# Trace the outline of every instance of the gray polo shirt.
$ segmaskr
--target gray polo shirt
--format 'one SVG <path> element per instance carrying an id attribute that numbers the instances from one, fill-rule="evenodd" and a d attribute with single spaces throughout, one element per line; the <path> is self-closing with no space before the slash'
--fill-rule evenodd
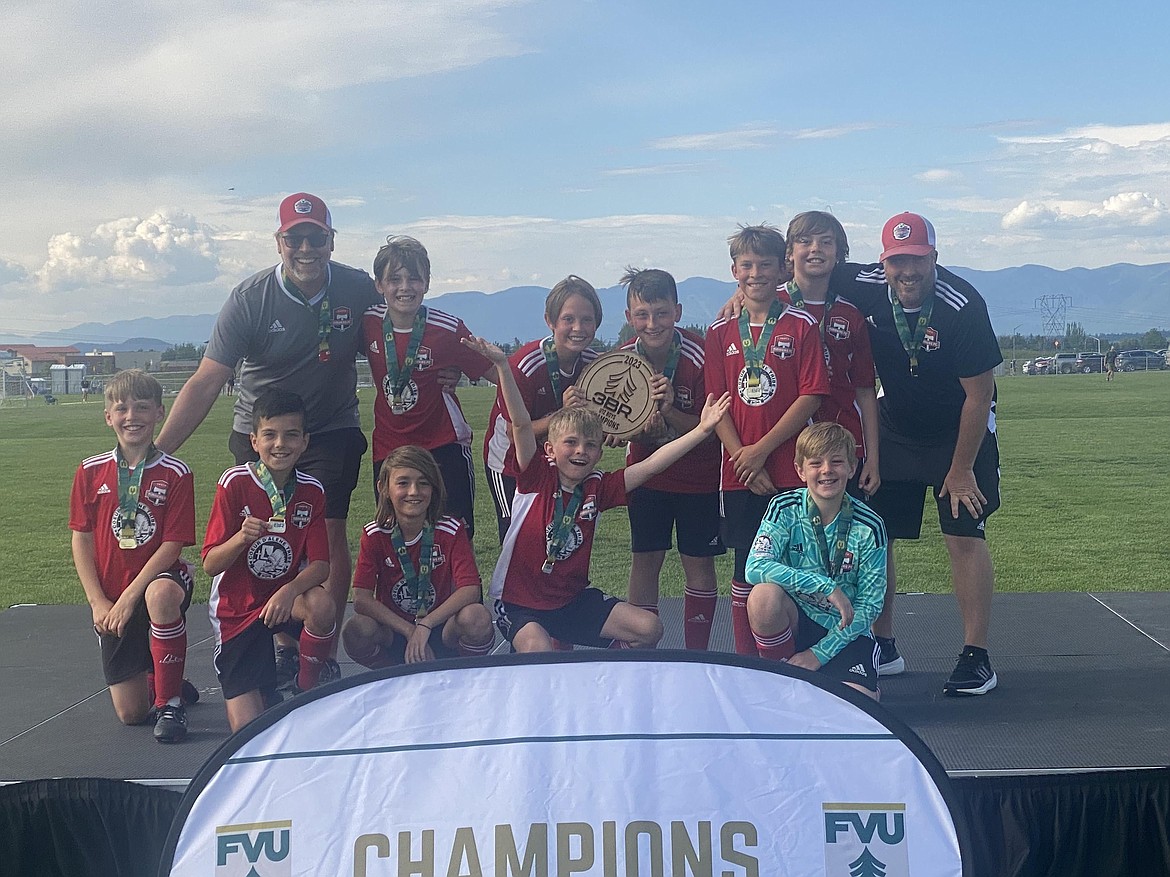
<path id="1" fill-rule="evenodd" d="M 204 355 L 233 369 L 244 360 L 237 386 L 233 430 L 250 433 L 252 405 L 260 393 L 271 386 L 299 393 L 307 404 L 307 431 L 314 433 L 360 426 L 355 358 L 360 349 L 361 316 L 369 306 L 381 300 L 368 273 L 330 261 L 328 298 L 331 320 L 329 361 L 321 363 L 318 350 L 320 298 L 311 306 L 284 286 L 279 265 L 250 277 L 234 289 L 219 314 Z"/>

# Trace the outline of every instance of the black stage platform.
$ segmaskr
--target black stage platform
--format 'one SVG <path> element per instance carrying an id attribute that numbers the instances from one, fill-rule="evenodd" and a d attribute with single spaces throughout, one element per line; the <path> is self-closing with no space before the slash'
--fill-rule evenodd
<path id="1" fill-rule="evenodd" d="M 983 698 L 942 698 L 941 687 L 962 642 L 956 605 L 951 595 L 900 595 L 896 604 L 898 641 L 909 667 L 904 675 L 883 679 L 883 704 L 919 734 L 952 776 L 1017 775 L 1162 767 L 1170 764 L 1170 593 L 1060 593 L 1052 594 L 999 594 L 994 597 L 992 659 L 1000 678 L 1000 688 Z M 194 606 L 188 615 L 188 676 L 201 691 L 202 702 L 189 709 L 190 736 L 183 745 L 156 745 L 149 727 L 125 728 L 116 721 L 100 673 L 98 653 L 86 606 L 19 606 L 0 612 L 0 782 L 65 777 L 102 777 L 133 780 L 180 789 L 227 736 L 226 718 L 211 663 L 212 640 L 204 606 Z M 662 612 L 667 634 L 662 647 L 681 648 L 681 598 L 663 600 Z M 720 600 L 712 648 L 732 650 L 726 600 Z M 344 676 L 360 672 L 356 664 L 342 662 Z"/>

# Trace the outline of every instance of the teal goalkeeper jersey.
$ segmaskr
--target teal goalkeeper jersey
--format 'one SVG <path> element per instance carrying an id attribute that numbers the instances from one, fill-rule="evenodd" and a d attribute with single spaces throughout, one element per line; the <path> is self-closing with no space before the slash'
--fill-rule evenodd
<path id="1" fill-rule="evenodd" d="M 808 513 L 807 487 L 780 494 L 772 500 L 762 521 L 747 560 L 746 577 L 749 584 L 773 583 L 783 587 L 806 615 L 829 631 L 811 650 L 823 666 L 857 636 L 869 634 L 872 623 L 881 612 L 885 596 L 887 537 L 880 517 L 861 501 L 853 500 L 853 517 L 841 570 L 835 579 L 829 577 L 827 560 L 824 556 Z M 839 586 L 853 605 L 854 619 L 848 627 L 841 629 L 841 615 L 827 600 L 835 585 Z M 825 527 L 826 544 L 832 552 L 839 516 Z"/>

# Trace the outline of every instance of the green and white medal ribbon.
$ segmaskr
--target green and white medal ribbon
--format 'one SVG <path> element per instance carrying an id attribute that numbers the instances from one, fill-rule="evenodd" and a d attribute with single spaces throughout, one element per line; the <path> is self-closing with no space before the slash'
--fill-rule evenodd
<path id="1" fill-rule="evenodd" d="M 826 566 L 826 572 L 831 579 L 835 579 L 839 574 L 843 565 L 853 517 L 852 501 L 848 494 L 844 494 L 837 518 L 833 553 L 830 555 L 825 529 L 818 509 L 810 494 L 807 498 L 807 508 L 810 522 L 815 533 L 820 551 Z"/>
<path id="2" fill-rule="evenodd" d="M 326 285 L 319 303 L 318 316 L 318 357 L 320 362 L 324 363 L 329 361 L 330 355 L 330 335 L 332 328 L 332 317 L 328 295 L 331 276 L 327 274 Z M 290 289 L 309 307 L 313 307 L 307 296 L 296 286 L 282 269 L 282 276 L 285 286 Z"/>
<path id="3" fill-rule="evenodd" d="M 681 353 L 681 335 L 677 329 L 675 329 L 670 348 L 665 366 L 662 372 L 667 379 L 673 383 L 673 379 Z M 650 357 L 644 351 L 641 339 L 637 339 L 634 346 L 635 352 L 650 361 Z"/>
<path id="4" fill-rule="evenodd" d="M 786 309 L 786 305 L 778 299 L 771 303 L 768 313 L 760 333 L 758 342 L 753 342 L 750 327 L 750 318 L 746 308 L 742 310 L 739 319 L 739 327 L 743 356 L 747 373 L 747 384 L 743 395 L 747 401 L 756 401 L 762 398 L 763 393 L 760 377 L 768 343 L 775 325 Z"/>
<path id="5" fill-rule="evenodd" d="M 924 302 L 919 312 L 915 329 L 911 332 L 908 318 L 896 294 L 891 289 L 890 296 L 893 312 L 893 320 L 903 346 L 909 360 L 910 373 L 914 377 L 918 377 L 918 354 L 926 334 L 932 312 L 934 297 L 933 290 Z"/>
<path id="6" fill-rule="evenodd" d="M 385 347 L 384 351 L 387 373 L 388 394 L 392 411 L 396 414 L 404 413 L 403 394 L 410 380 L 426 325 L 427 311 L 426 306 L 421 306 L 415 315 L 410 338 L 401 368 L 399 366 L 392 322 L 388 314 L 383 320 L 383 327 L 385 339 Z"/>
<path id="7" fill-rule="evenodd" d="M 406 582 L 409 594 L 413 602 L 416 618 L 424 618 L 433 607 L 434 593 L 431 584 L 431 573 L 433 560 L 434 528 L 430 523 L 424 525 L 420 537 L 419 564 L 417 573 L 409 556 L 407 546 L 400 527 L 396 524 L 391 528 L 390 537 Z"/>
<path id="8" fill-rule="evenodd" d="M 541 346 L 556 405 L 559 407 L 562 403 L 561 372 L 554 339 L 550 336 L 543 340 Z"/>
<path id="9" fill-rule="evenodd" d="M 297 476 L 295 470 L 290 473 L 288 480 L 282 489 L 277 487 L 270 471 L 262 462 L 257 461 L 253 465 L 253 470 L 268 496 L 272 509 L 272 515 L 267 523 L 267 528 L 270 532 L 283 533 L 287 529 L 285 520 L 287 507 L 295 492 L 297 484 Z"/>
<path id="10" fill-rule="evenodd" d="M 136 529 L 135 525 L 142 477 L 149 461 L 157 450 L 151 442 L 144 457 L 138 466 L 132 468 L 123 455 L 120 446 L 114 450 L 118 469 L 118 492 L 120 517 L 119 548 L 125 550 L 137 548 Z"/>
<path id="11" fill-rule="evenodd" d="M 818 324 L 822 343 L 825 341 L 825 329 L 829 314 L 836 297 L 831 289 L 826 292 L 823 312 Z M 792 280 L 787 282 L 785 287 L 793 307 L 804 310 L 806 303 L 796 281 Z"/>
<path id="12" fill-rule="evenodd" d="M 542 572 L 547 574 L 552 572 L 556 561 L 574 527 L 577 513 L 583 501 L 584 487 L 580 484 L 575 487 L 567 507 L 564 505 L 563 492 L 558 482 L 551 531 L 548 541 L 546 561 L 542 567 Z"/>

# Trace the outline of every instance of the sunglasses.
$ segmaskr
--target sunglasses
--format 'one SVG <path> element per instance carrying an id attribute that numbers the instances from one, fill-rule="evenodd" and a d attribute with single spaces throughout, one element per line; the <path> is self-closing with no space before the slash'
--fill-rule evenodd
<path id="1" fill-rule="evenodd" d="M 287 247 L 294 250 L 300 248 L 306 240 L 312 248 L 320 248 L 325 246 L 328 242 L 330 238 L 330 233 L 326 231 L 318 231 L 305 234 L 295 233 L 285 233 L 278 235 Z"/>

